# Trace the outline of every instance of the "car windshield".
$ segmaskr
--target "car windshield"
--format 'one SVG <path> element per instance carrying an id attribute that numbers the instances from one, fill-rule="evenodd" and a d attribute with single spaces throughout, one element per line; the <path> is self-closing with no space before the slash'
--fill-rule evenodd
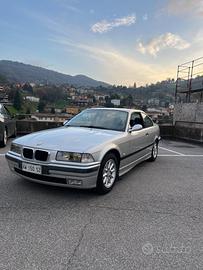
<path id="1" fill-rule="evenodd" d="M 110 130 L 121 131 L 125 132 L 126 122 L 127 124 L 128 113 L 124 111 L 114 110 L 93 109 L 89 110 L 86 110 L 76 116 L 68 122 L 65 126 L 83 127 L 92 128 L 105 129 Z"/>

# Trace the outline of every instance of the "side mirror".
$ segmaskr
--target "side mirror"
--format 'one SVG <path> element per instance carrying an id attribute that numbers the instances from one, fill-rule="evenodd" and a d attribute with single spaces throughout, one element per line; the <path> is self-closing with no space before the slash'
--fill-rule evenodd
<path id="1" fill-rule="evenodd" d="M 143 127 L 141 124 L 136 124 L 131 128 L 129 130 L 130 133 L 134 131 L 138 131 L 144 128 Z"/>

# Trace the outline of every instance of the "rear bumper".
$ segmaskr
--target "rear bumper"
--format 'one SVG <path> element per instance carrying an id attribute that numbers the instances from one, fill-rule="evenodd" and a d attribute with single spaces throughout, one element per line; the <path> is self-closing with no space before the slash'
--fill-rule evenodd
<path id="1" fill-rule="evenodd" d="M 25 160 L 18 156 L 16 156 L 8 152 L 5 157 L 6 157 L 9 166 L 12 172 L 26 179 L 36 182 L 49 185 L 68 187 L 86 189 L 92 188 L 96 187 L 98 173 L 100 165 L 98 162 L 90 166 L 86 165 L 74 167 L 64 165 L 60 165 L 56 163 L 47 163 L 49 164 Z M 42 174 L 37 174 L 26 172 L 22 170 L 22 162 L 26 162 L 31 164 L 40 165 L 42 168 Z"/>

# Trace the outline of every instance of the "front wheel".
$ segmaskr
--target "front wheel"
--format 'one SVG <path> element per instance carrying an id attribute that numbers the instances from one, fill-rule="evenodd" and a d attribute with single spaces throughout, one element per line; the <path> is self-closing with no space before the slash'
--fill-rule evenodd
<path id="1" fill-rule="evenodd" d="M 101 164 L 98 176 L 97 181 L 96 191 L 100 194 L 105 194 L 112 190 L 113 187 L 118 177 L 118 171 L 119 163 L 117 157 L 112 153 L 108 153 L 104 158 Z"/>
<path id="2" fill-rule="evenodd" d="M 158 155 L 158 142 L 154 142 L 151 153 L 151 157 L 147 160 L 151 161 L 155 161 Z"/>

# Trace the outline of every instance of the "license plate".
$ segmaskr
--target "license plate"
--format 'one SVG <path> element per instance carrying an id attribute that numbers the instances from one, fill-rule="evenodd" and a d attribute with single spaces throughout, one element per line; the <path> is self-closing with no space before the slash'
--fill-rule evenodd
<path id="1" fill-rule="evenodd" d="M 39 165 L 35 165 L 27 163 L 22 163 L 22 170 L 28 172 L 34 173 L 37 174 L 41 174 L 42 172 L 42 167 Z"/>

